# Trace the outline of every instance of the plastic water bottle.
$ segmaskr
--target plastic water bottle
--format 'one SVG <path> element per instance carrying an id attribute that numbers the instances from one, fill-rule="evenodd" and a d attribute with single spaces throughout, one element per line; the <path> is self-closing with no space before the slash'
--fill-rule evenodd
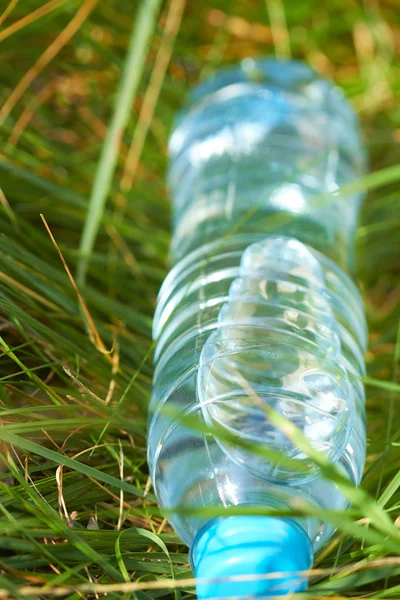
<path id="1" fill-rule="evenodd" d="M 313 555 L 333 533 L 333 527 L 317 517 L 285 518 L 277 516 L 229 515 L 229 507 L 246 506 L 285 511 L 306 501 L 321 509 L 344 510 L 348 502 L 334 482 L 324 479 L 316 465 L 270 417 L 271 409 L 292 422 L 315 449 L 325 454 L 355 485 L 360 482 L 365 456 L 365 409 L 362 383 L 366 330 L 361 298 L 351 279 L 353 241 L 361 195 L 343 197 L 334 191 L 364 175 L 365 157 L 356 118 L 340 91 L 300 62 L 258 61 L 247 59 L 235 68 L 221 72 L 193 92 L 189 108 L 181 114 L 171 137 L 169 183 L 174 205 L 172 268 L 160 292 L 154 323 L 156 369 L 150 412 L 148 447 L 150 473 L 160 505 L 166 509 L 172 526 L 191 550 L 191 561 L 198 579 L 198 598 L 283 595 L 306 587 L 306 578 L 299 573 L 312 567 Z M 203 507 L 214 507 L 219 516 L 207 515 Z"/>

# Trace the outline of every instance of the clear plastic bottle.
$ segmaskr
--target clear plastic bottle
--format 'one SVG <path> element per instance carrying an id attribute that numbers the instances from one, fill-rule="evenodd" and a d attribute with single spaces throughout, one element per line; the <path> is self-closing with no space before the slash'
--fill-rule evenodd
<path id="1" fill-rule="evenodd" d="M 170 523 L 191 550 L 191 558 L 197 577 L 215 580 L 198 584 L 198 597 L 282 594 L 305 587 L 305 579 L 293 573 L 311 567 L 313 554 L 330 538 L 334 528 L 315 517 L 292 519 L 258 516 L 222 516 L 212 519 L 191 514 L 187 509 L 209 506 L 224 507 L 244 505 L 286 508 L 303 499 L 325 509 L 344 509 L 348 502 L 334 483 L 324 479 L 315 465 L 268 417 L 268 406 L 292 421 L 315 448 L 326 454 L 356 484 L 360 483 L 365 457 L 365 419 L 364 392 L 359 376 L 363 374 L 366 328 L 361 297 L 351 279 L 352 249 L 361 195 L 341 197 L 335 190 L 361 177 L 365 171 L 365 156 L 356 119 L 342 92 L 302 63 L 247 59 L 236 67 L 222 72 L 193 92 L 189 108 L 181 114 L 171 137 L 169 182 L 174 204 L 174 229 L 171 256 L 173 266 L 160 292 L 154 323 L 156 369 L 150 411 L 148 453 L 151 476 L 161 507 L 178 510 L 169 514 Z M 249 442 L 298 461 L 299 469 L 251 450 Z M 265 578 L 266 573 L 286 572 L 281 578 Z M 242 575 L 241 582 L 214 579 Z M 207 429 L 191 426 L 196 415 Z"/>

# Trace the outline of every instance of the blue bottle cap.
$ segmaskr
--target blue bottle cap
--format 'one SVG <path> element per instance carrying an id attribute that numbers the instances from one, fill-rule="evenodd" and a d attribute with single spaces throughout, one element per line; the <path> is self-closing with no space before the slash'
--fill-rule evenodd
<path id="1" fill-rule="evenodd" d="M 212 598 L 260 596 L 264 597 L 280 596 L 305 589 L 307 585 L 307 577 L 299 573 L 312 567 L 313 557 L 312 544 L 305 531 L 293 521 L 274 517 L 254 516 L 234 516 L 215 519 L 206 524 L 197 535 L 191 553 L 191 559 L 194 567 L 196 578 L 200 580 L 197 585 L 197 596 L 199 600 Z"/>

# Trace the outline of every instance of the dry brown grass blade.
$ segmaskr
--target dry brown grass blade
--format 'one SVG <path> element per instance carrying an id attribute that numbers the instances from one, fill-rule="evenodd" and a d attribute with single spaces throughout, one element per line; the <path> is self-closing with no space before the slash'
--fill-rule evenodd
<path id="1" fill-rule="evenodd" d="M 82 25 L 96 5 L 99 0 L 86 0 L 65 28 L 50 45 L 34 64 L 21 79 L 10 95 L 0 111 L 0 125 L 4 122 L 16 104 L 21 98 L 31 84 L 38 75 L 55 57 L 60 51 L 69 41 Z"/>
<path id="2" fill-rule="evenodd" d="M 3 441 L 0 441 L 0 473 L 2 473 L 8 471 L 8 457 L 10 450 L 9 444 Z M 1 420 L 0 419 L 0 428 L 3 424 Z"/>
<path id="3" fill-rule="evenodd" d="M 118 341 L 116 339 L 114 346 L 114 351 L 112 355 L 112 374 L 104 404 L 107 405 L 111 402 L 115 390 L 116 382 L 116 376 L 119 370 L 119 360 L 120 358 Z"/>
<path id="4" fill-rule="evenodd" d="M 60 6 L 66 2 L 66 0 L 51 0 L 51 1 L 17 21 L 2 31 L 0 33 L 0 42 L 36 20 L 47 14 L 56 8 Z M 11 10 L 6 15 L 6 10 L 0 19 L 0 25 L 5 19 Z M 12 7 L 13 8 L 17 4 L 17 0 Z M 12 3 L 11 1 L 9 7 Z"/>
<path id="5" fill-rule="evenodd" d="M 15 591 L 21 596 L 45 596 L 62 597 L 68 595 L 73 591 L 87 593 L 124 593 L 148 590 L 176 589 L 181 588 L 192 587 L 197 583 L 207 583 L 211 581 L 235 581 L 270 580 L 280 579 L 288 574 L 286 572 L 273 572 L 262 576 L 256 575 L 238 575 L 214 579 L 204 579 L 187 578 L 176 580 L 164 579 L 152 581 L 138 581 L 123 583 L 101 584 L 85 584 L 74 586 L 55 586 L 47 585 L 43 587 L 35 586 L 22 586 Z M 346 566 L 346 574 L 351 567 L 351 572 L 359 572 L 375 568 L 400 565 L 400 557 L 388 557 Z M 297 572 L 298 576 L 311 577 L 316 577 L 341 573 L 344 570 L 339 567 L 328 569 L 311 569 Z M 326 596 L 322 594 L 317 596 L 321 600 L 328 598 L 332 600 L 345 598 L 341 596 Z M 7 598 L 8 591 L 0 589 L 0 598 Z M 283 596 L 270 596 L 271 600 L 279 600 Z M 375 600 L 379 600 L 378 596 L 374 596 Z M 347 600 L 352 600 L 352 597 L 347 597 Z"/>
<path id="6" fill-rule="evenodd" d="M 16 280 L 12 278 L 4 273 L 0 271 L 0 279 L 6 282 L 12 286 L 18 289 L 32 298 L 43 304 L 53 311 L 58 311 L 59 307 L 55 304 L 53 302 L 49 301 L 38 294 L 31 289 L 25 286 Z"/>
<path id="7" fill-rule="evenodd" d="M 121 181 L 121 190 L 123 194 L 130 190 L 136 173 L 146 137 L 152 121 L 157 102 L 172 53 L 176 36 L 179 30 L 184 10 L 186 4 L 186 0 L 171 0 L 169 7 L 163 36 L 155 61 L 150 81 L 143 99 L 137 125 L 129 152 L 126 161 Z"/>
<path id="8" fill-rule="evenodd" d="M 109 351 L 106 348 L 100 336 L 87 306 L 80 292 L 73 276 L 54 237 L 44 216 L 41 213 L 41 218 L 53 244 L 57 251 L 70 281 L 76 293 L 83 312 L 87 322 L 89 338 L 98 351 L 105 355 L 108 360 L 113 364 L 113 361 Z"/>
<path id="9" fill-rule="evenodd" d="M 64 366 L 63 369 L 65 373 L 66 373 L 82 392 L 88 394 L 94 399 L 102 404 L 106 402 L 101 398 L 90 389 L 81 382 L 79 380 L 71 371 L 67 366 Z"/>
<path id="10" fill-rule="evenodd" d="M 0 188 L 0 203 L 3 207 L 5 212 L 8 216 L 11 222 L 15 225 L 17 225 L 17 222 L 13 211 L 1 187 Z"/>
<path id="11" fill-rule="evenodd" d="M 19 0 L 11 0 L 8 5 L 0 16 L 0 27 L 15 7 L 17 4 Z"/>
<path id="12" fill-rule="evenodd" d="M 58 491 L 58 501 L 59 511 L 61 518 L 64 515 L 67 521 L 69 520 L 69 516 L 65 502 L 63 494 L 63 465 L 60 465 L 57 469 L 55 474 Z"/>

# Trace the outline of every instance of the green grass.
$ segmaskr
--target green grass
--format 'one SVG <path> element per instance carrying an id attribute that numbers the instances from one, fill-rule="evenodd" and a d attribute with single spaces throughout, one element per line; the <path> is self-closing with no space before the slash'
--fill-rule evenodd
<path id="1" fill-rule="evenodd" d="M 362 184 L 368 191 L 357 236 L 358 274 L 369 321 L 370 341 L 367 362 L 368 457 L 362 491 L 347 490 L 354 503 L 350 511 L 324 515 L 338 526 L 338 535 L 318 559 L 309 596 L 400 598 L 400 420 L 399 247 L 400 205 L 397 191 L 400 180 L 400 64 L 396 57 L 399 47 L 400 13 L 394 0 L 271 1 L 255 0 L 172 0 L 153 13 L 158 2 L 134 3 L 127 0 L 62 0 L 45 4 L 38 0 L 2 1 L 0 11 L 11 9 L 0 27 L 0 337 L 0 598 L 66 597 L 75 599 L 108 593 L 108 598 L 147 598 L 193 596 L 192 575 L 183 546 L 168 527 L 152 493 L 146 465 L 146 411 L 151 383 L 151 322 L 158 290 L 166 274 L 170 227 L 168 198 L 165 189 L 166 145 L 173 118 L 190 86 L 219 67 L 249 55 L 275 54 L 304 59 L 340 84 L 360 114 L 373 173 Z M 42 213 L 72 274 L 80 268 L 80 300 L 41 218 Z M 170 65 L 162 63 L 171 51 Z"/>

